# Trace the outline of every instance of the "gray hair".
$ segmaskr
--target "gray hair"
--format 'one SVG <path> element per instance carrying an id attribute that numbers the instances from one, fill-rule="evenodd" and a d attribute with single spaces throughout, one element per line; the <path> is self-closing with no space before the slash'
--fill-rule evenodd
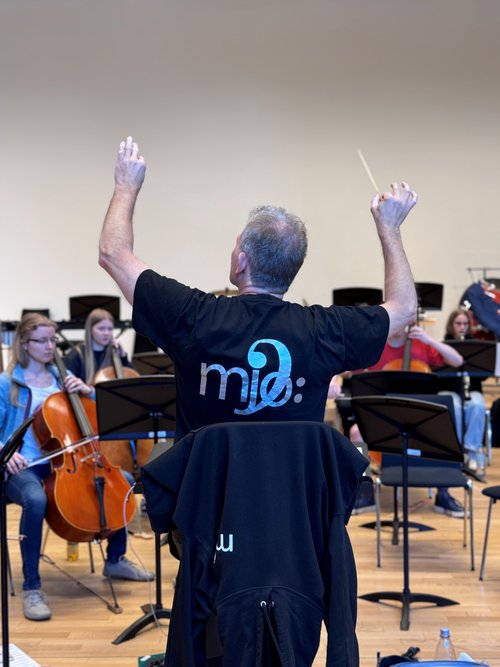
<path id="1" fill-rule="evenodd" d="M 265 205 L 255 208 L 250 212 L 247 224 L 240 237 L 240 249 L 247 255 L 252 283 L 255 287 L 263 289 L 271 289 L 276 292 L 285 293 L 289 287 L 303 263 L 307 252 L 307 234 L 305 226 L 300 218 L 283 208 Z"/>

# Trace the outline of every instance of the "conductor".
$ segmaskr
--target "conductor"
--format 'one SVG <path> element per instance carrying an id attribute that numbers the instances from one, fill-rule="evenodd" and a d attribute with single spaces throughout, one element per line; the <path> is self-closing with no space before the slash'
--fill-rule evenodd
<path id="1" fill-rule="evenodd" d="M 237 237 L 230 261 L 230 279 L 239 291 L 236 297 L 216 296 L 188 286 L 156 272 L 134 254 L 132 225 L 135 204 L 145 177 L 146 163 L 131 136 L 120 144 L 115 170 L 115 187 L 100 236 L 99 263 L 113 278 L 133 308 L 133 327 L 172 357 L 176 370 L 177 398 L 177 438 L 206 424 L 230 421 L 323 420 L 328 389 L 331 377 L 344 371 L 372 366 L 378 361 L 388 336 L 415 320 L 417 305 L 414 283 L 401 239 L 400 226 L 418 199 L 407 183 L 392 184 L 389 192 L 374 195 L 370 208 L 382 248 L 385 270 L 385 301 L 380 307 L 303 306 L 283 299 L 307 254 L 307 234 L 303 222 L 291 212 L 277 206 L 261 206 L 251 211 L 246 225 Z"/>

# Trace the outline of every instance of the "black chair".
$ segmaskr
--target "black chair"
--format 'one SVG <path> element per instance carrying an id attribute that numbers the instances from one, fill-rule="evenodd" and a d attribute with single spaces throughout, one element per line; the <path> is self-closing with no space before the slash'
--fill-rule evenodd
<path id="1" fill-rule="evenodd" d="M 463 547 L 467 547 L 467 523 L 469 520 L 471 570 L 475 570 L 474 551 L 473 508 L 473 490 L 472 481 L 462 472 L 462 464 L 435 460 L 418 459 L 410 457 L 410 462 L 408 468 L 408 487 L 421 488 L 446 487 L 453 488 L 463 488 L 464 494 Z M 376 526 L 377 532 L 377 566 L 381 568 L 381 529 L 382 523 L 380 517 L 380 485 L 394 487 L 394 514 L 392 522 L 393 535 L 392 544 L 397 545 L 399 530 L 401 526 L 398 516 L 398 505 L 397 498 L 398 490 L 402 485 L 402 468 L 398 457 L 391 455 L 383 455 L 381 472 L 375 483 Z M 448 431 L 446 438 L 456 438 L 454 419 L 453 402 L 451 396 L 411 394 L 404 397 L 423 400 L 445 406 L 449 414 L 449 419 L 453 428 Z M 412 523 L 408 525 L 420 531 L 434 530 L 425 525 Z"/>
<path id="2" fill-rule="evenodd" d="M 467 547 L 467 522 L 469 522 L 470 540 L 470 570 L 475 570 L 474 549 L 473 508 L 473 488 L 472 481 L 465 476 L 460 465 L 447 464 L 440 466 L 438 461 L 431 464 L 427 461 L 419 460 L 410 463 L 408 470 L 408 488 L 428 488 L 440 486 L 445 486 L 451 488 L 464 488 L 464 494 L 463 547 Z M 392 522 L 393 535 L 392 544 L 397 545 L 399 530 L 402 526 L 402 522 L 398 519 L 398 503 L 397 498 L 398 490 L 402 485 L 402 469 L 400 465 L 384 465 L 384 456 L 380 476 L 376 478 L 375 487 L 376 522 L 377 536 L 377 567 L 381 567 L 381 528 L 380 489 L 381 485 L 393 487 L 394 491 L 394 516 Z M 410 523 L 409 526 L 421 531 L 430 528 L 421 524 Z"/>
<path id="3" fill-rule="evenodd" d="M 482 493 L 490 499 L 489 502 L 483 548 L 481 565 L 479 579 L 484 580 L 484 574 L 486 555 L 491 517 L 493 505 L 500 499 L 500 486 L 493 486 L 482 489 Z"/>

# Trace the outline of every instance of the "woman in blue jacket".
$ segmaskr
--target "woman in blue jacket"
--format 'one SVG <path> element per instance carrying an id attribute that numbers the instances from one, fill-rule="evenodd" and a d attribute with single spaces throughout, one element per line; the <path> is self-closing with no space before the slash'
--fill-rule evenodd
<path id="1" fill-rule="evenodd" d="M 93 388 L 70 372 L 62 381 L 52 361 L 56 344 L 56 324 L 46 317 L 38 313 L 27 313 L 18 325 L 13 345 L 12 359 L 6 372 L 0 375 L 0 447 L 25 420 L 37 411 L 49 396 L 64 389 L 69 392 L 78 392 L 84 395 L 93 395 Z M 46 595 L 41 589 L 39 565 L 43 523 L 47 502 L 43 481 L 51 472 L 50 464 L 46 462 L 28 467 L 29 462 L 42 454 L 33 430 L 28 428 L 20 451 L 14 453 L 7 465 L 9 476 L 6 489 L 8 498 L 22 507 L 20 534 L 25 536 L 20 542 L 24 576 L 23 589 L 24 595 L 23 606 L 25 618 L 36 621 L 47 620 L 52 616 Z M 126 549 L 126 528 L 113 534 L 109 539 L 105 574 L 112 577 L 136 580 L 152 580 L 153 574 L 139 569 L 124 557 Z"/>

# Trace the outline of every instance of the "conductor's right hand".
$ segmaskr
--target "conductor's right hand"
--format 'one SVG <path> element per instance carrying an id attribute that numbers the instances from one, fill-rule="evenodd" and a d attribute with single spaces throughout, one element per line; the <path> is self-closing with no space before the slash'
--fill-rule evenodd
<path id="1" fill-rule="evenodd" d="M 371 212 L 379 231 L 386 229 L 398 229 L 410 211 L 417 202 L 417 193 L 411 189 L 407 183 L 402 182 L 401 187 L 396 183 L 391 183 L 391 192 L 386 192 L 382 194 L 377 193 L 371 203 Z"/>
<path id="2" fill-rule="evenodd" d="M 138 193 L 144 180 L 146 168 L 146 164 L 144 158 L 140 155 L 138 144 L 133 141 L 133 139 L 130 135 L 126 140 L 120 143 L 119 151 L 115 168 L 115 183 L 117 188 L 129 190 L 134 193 Z"/>

